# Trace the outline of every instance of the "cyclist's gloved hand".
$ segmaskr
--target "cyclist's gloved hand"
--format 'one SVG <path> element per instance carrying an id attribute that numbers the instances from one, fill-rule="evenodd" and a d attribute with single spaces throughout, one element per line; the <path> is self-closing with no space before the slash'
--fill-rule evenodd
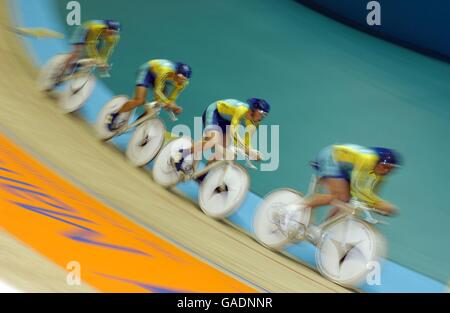
<path id="1" fill-rule="evenodd" d="M 174 103 L 173 103 L 169 105 L 169 107 L 175 115 L 176 113 L 177 115 L 182 113 L 183 109 L 181 107 Z"/>
<path id="2" fill-rule="evenodd" d="M 387 202 L 382 202 L 376 206 L 376 209 L 381 213 L 388 216 L 393 216 L 398 214 L 398 209 L 393 205 Z"/>
<path id="3" fill-rule="evenodd" d="M 101 63 L 99 64 L 98 65 L 99 73 L 101 77 L 110 77 L 109 68 L 110 68 L 108 64 L 106 63 Z"/>

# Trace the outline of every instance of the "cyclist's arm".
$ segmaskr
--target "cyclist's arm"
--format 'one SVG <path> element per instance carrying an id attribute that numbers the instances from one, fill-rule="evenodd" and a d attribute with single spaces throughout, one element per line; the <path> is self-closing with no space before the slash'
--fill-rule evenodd
<path id="1" fill-rule="evenodd" d="M 86 49 L 88 57 L 91 58 L 98 60 L 100 56 L 97 47 L 98 42 L 101 31 L 102 33 L 102 28 L 97 25 L 94 25 L 90 24 L 85 26 L 86 32 L 87 32 L 86 37 Z"/>
<path id="2" fill-rule="evenodd" d="M 101 63 L 105 63 L 105 53 L 109 51 L 104 49 L 103 48 L 101 53 L 98 49 L 98 45 L 100 40 L 100 37 L 105 28 L 104 27 L 103 25 L 99 25 L 95 24 L 96 25 L 92 25 L 88 26 L 87 30 L 88 32 L 86 38 L 86 46 L 88 57 L 96 60 Z M 108 44 L 105 39 L 106 45 L 108 45 Z"/>
<path id="3" fill-rule="evenodd" d="M 92 40 L 89 40 L 86 44 L 87 53 L 89 58 L 99 59 L 99 54 L 96 46 L 96 42 Z"/>
<path id="4" fill-rule="evenodd" d="M 241 120 L 245 118 L 245 114 L 247 113 L 248 109 L 244 107 L 238 107 L 240 108 L 236 108 L 230 123 L 230 129 L 231 135 L 234 141 L 238 143 L 240 145 L 244 147 L 247 152 L 251 149 L 250 145 L 251 137 L 251 133 L 247 131 L 246 132 L 244 137 L 244 141 L 238 133 L 238 128 L 241 122 Z"/>
<path id="5" fill-rule="evenodd" d="M 384 202 L 381 198 L 376 195 L 375 191 L 380 183 L 380 179 L 374 179 L 371 173 L 373 170 L 375 163 L 370 156 L 366 159 L 359 160 L 354 166 L 352 173 L 351 182 L 351 190 L 352 196 L 368 204 L 369 206 L 376 207 Z"/>
<path id="6" fill-rule="evenodd" d="M 120 39 L 120 35 L 113 35 L 115 36 L 110 36 L 107 38 L 105 38 L 105 45 L 101 50 L 99 53 L 100 62 L 104 64 L 106 64 L 111 56 L 114 49 Z"/>
<path id="7" fill-rule="evenodd" d="M 247 121 L 246 124 L 246 128 L 244 138 L 244 144 L 246 148 L 247 153 L 253 149 L 251 146 L 251 139 L 253 135 L 256 130 L 256 126 L 252 123 L 249 121 Z"/>
<path id="8" fill-rule="evenodd" d="M 396 208 L 391 204 L 385 201 L 377 195 L 378 190 L 383 180 L 382 176 L 378 176 L 373 172 L 378 160 L 378 158 L 373 154 L 356 150 L 348 146 L 338 146 L 334 146 L 334 157 L 336 161 L 349 163 L 353 164 L 350 189 L 352 197 L 356 198 L 381 211 L 383 211 L 387 214 L 391 215 L 396 213 Z"/>
<path id="9" fill-rule="evenodd" d="M 188 82 L 185 83 L 181 85 L 179 85 L 177 84 L 172 92 L 168 98 L 168 101 L 171 103 L 175 102 L 180 93 L 183 91 L 188 84 Z"/>
<path id="10" fill-rule="evenodd" d="M 170 104 L 171 102 L 166 96 L 164 93 L 164 88 L 165 90 L 166 83 L 168 76 L 168 72 L 164 72 L 157 76 L 155 80 L 154 93 L 155 100 L 161 103 L 166 104 Z"/>

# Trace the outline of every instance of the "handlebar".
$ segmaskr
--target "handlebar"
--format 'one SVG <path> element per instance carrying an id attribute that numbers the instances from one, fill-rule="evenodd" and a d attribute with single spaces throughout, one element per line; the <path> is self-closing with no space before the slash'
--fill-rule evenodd
<path id="1" fill-rule="evenodd" d="M 246 161 L 246 166 L 254 170 L 255 170 L 259 169 L 248 159 Z"/>
<path id="2" fill-rule="evenodd" d="M 169 117 L 173 123 L 174 122 L 178 120 L 178 119 L 174 113 L 172 112 L 174 111 L 171 111 L 167 110 L 167 112 L 169 116 Z"/>
<path id="3" fill-rule="evenodd" d="M 106 70 L 102 70 L 99 74 L 102 78 L 106 78 L 110 77 L 109 71 L 110 71 L 113 65 L 114 64 L 105 64 L 101 62 L 94 58 L 84 58 L 86 59 L 81 59 L 76 62 L 87 72 L 92 71 L 93 71 L 100 67 L 102 65 L 106 65 Z"/>
<path id="4" fill-rule="evenodd" d="M 77 61 L 77 63 L 83 66 L 97 66 L 98 64 L 97 60 L 96 60 L 92 58 L 84 58 L 86 59 L 81 59 Z"/>
<path id="5" fill-rule="evenodd" d="M 369 207 L 366 203 L 361 201 L 354 198 L 349 202 L 353 205 L 353 206 L 365 212 L 374 213 L 385 216 L 387 215 L 386 213 L 382 211 L 372 207 Z"/>
<path id="6" fill-rule="evenodd" d="M 258 169 L 253 163 L 249 155 L 245 150 L 245 147 L 232 145 L 233 146 L 228 147 L 227 150 L 234 154 L 236 160 L 236 156 L 239 152 L 240 155 L 244 156 L 245 160 L 246 167 L 256 170 Z"/>
<path id="7" fill-rule="evenodd" d="M 163 105 L 157 101 L 154 101 L 147 104 L 147 106 L 151 109 L 156 110 L 154 111 L 159 112 Z M 174 113 L 169 109 L 165 109 L 170 119 L 174 122 L 178 120 L 178 119 Z"/>
<path id="8" fill-rule="evenodd" d="M 383 212 L 374 208 L 367 206 L 367 204 L 356 199 L 352 199 L 349 203 L 345 203 L 339 200 L 333 200 L 330 204 L 346 211 L 352 215 L 355 215 L 357 211 L 361 212 L 364 216 L 365 220 L 373 224 L 382 224 L 387 225 L 387 222 L 378 220 L 373 217 L 371 213 L 374 213 L 385 216 L 386 214 Z"/>

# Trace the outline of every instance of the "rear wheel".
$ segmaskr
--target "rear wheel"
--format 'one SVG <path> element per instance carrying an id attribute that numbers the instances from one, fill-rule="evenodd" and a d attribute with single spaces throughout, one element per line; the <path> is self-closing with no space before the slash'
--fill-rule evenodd
<path id="1" fill-rule="evenodd" d="M 253 220 L 253 230 L 256 238 L 259 242 L 268 247 L 275 250 L 282 249 L 286 244 L 290 243 L 290 240 L 286 234 L 281 231 L 280 226 L 280 218 L 282 218 L 282 212 L 289 206 L 294 206 L 303 202 L 303 195 L 296 191 L 289 189 L 279 189 L 268 194 L 263 201 L 257 210 Z M 309 224 L 311 212 L 310 208 L 301 207 L 300 211 L 299 222 L 307 227 Z M 297 238 L 300 240 L 303 238 Z"/>
<path id="2" fill-rule="evenodd" d="M 98 115 L 95 127 L 98 138 L 102 140 L 108 140 L 114 136 L 118 131 L 110 131 L 108 127 L 109 119 L 112 114 L 118 112 L 120 109 L 128 100 L 127 96 L 120 95 L 122 96 L 117 96 L 111 99 L 103 108 Z M 127 113 L 127 119 L 130 119 L 131 111 Z"/>

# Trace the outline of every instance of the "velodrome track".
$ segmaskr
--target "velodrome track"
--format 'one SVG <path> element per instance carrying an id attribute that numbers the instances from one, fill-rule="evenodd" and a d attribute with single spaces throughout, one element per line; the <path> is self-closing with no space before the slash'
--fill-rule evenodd
<path id="1" fill-rule="evenodd" d="M 36 91 L 34 83 L 37 73 L 17 36 L 1 27 L 0 37 L 0 131 L 20 146 L 60 174 L 85 188 L 98 199 L 109 204 L 138 224 L 158 232 L 194 253 L 198 257 L 244 280 L 251 281 L 260 291 L 281 292 L 346 292 L 347 290 L 328 281 L 312 270 L 279 254 L 267 250 L 245 234 L 224 223 L 212 220 L 204 215 L 193 202 L 179 195 L 175 195 L 155 184 L 147 172 L 131 167 L 120 152 L 110 145 L 99 142 L 95 137 L 92 128 L 75 115 L 62 115 L 54 100 Z M 65 271 L 5 232 L 0 231 L 1 254 L 0 263 L 0 279 L 23 291 L 94 291 L 92 287 L 83 285 L 75 289 L 65 283 Z M 6 0 L 0 0 L 0 18 L 6 24 L 9 20 Z"/>

